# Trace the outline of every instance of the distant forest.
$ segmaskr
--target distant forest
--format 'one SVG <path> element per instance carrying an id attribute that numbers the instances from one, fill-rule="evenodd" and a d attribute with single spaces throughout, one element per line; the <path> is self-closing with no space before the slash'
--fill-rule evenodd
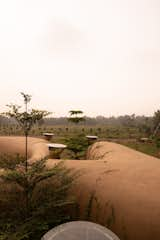
<path id="1" fill-rule="evenodd" d="M 90 125 L 94 126 L 99 125 L 107 125 L 118 126 L 131 127 L 144 126 L 142 125 L 148 126 L 152 126 L 154 117 L 138 116 L 137 116 L 134 114 L 130 115 L 127 115 L 115 117 L 114 116 L 110 117 L 99 116 L 95 117 L 90 117 L 86 116 L 85 119 L 85 121 L 78 124 L 79 125 Z M 60 117 L 58 118 L 46 118 L 39 122 L 41 123 L 38 124 L 42 125 L 46 125 L 50 126 L 57 125 L 73 125 L 73 123 L 69 122 L 67 117 Z M 3 116 L 0 116 L 0 125 L 9 125 L 16 124 L 15 120 L 14 119 L 10 119 Z"/>

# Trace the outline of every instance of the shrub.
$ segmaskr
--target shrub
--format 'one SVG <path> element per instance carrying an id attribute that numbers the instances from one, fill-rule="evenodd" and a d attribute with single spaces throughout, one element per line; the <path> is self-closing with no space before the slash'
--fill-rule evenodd
<path id="1" fill-rule="evenodd" d="M 48 169 L 45 167 L 46 159 L 43 159 L 28 167 L 28 171 L 26 173 L 24 164 L 21 162 L 17 168 L 8 169 L 1 173 L 0 178 L 1 182 L 0 189 L 0 209 L 1 213 L 0 218 L 0 240 L 25 240 L 30 239 L 39 240 L 43 234 L 51 228 L 57 225 L 73 219 L 74 213 L 74 209 L 76 209 L 76 204 L 75 199 L 68 196 L 68 193 L 72 185 L 75 178 L 79 175 L 71 169 L 65 168 L 64 163 L 61 161 L 52 168 Z"/>
<path id="2" fill-rule="evenodd" d="M 81 134 L 74 136 L 66 139 L 65 142 L 67 146 L 68 149 L 73 151 L 75 153 L 76 159 L 84 159 L 85 157 L 86 151 L 89 145 L 88 146 L 88 142 L 85 136 Z"/>
<path id="3" fill-rule="evenodd" d="M 20 155 L 20 153 L 19 155 L 18 153 L 13 155 L 7 154 L 1 154 L 0 157 L 0 168 L 14 170 L 20 163 L 20 165 L 25 164 L 25 157 Z"/>

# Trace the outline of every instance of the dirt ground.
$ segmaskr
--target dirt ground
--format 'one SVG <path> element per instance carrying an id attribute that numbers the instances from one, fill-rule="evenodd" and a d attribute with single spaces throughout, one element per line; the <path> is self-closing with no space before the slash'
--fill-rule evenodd
<path id="1" fill-rule="evenodd" d="M 88 150 L 87 159 L 89 160 L 65 160 L 66 166 L 81 171 L 81 176 L 76 180 L 74 188 L 72 190 L 72 194 L 76 195 L 80 204 L 81 219 L 84 220 L 88 216 L 90 220 L 101 224 L 107 226 L 123 240 L 160 240 L 160 160 L 115 143 L 107 142 L 97 142 Z M 19 152 L 23 153 L 24 149 L 24 137 L 0 137 L 0 152 Z M 30 160 L 33 161 L 37 159 L 42 155 L 48 154 L 48 150 L 46 147 L 46 141 L 34 138 L 29 138 L 29 146 Z M 58 160 L 49 159 L 47 164 L 49 168 L 54 165 Z"/>

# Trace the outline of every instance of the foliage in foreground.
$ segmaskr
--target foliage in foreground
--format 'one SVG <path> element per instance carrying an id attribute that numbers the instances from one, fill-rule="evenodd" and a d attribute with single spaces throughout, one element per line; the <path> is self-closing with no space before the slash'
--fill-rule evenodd
<path id="1" fill-rule="evenodd" d="M 77 207 L 74 199 L 68 197 L 68 193 L 73 183 L 73 180 L 78 176 L 77 172 L 74 172 L 70 169 L 66 169 L 62 161 L 60 162 L 50 169 L 45 168 L 46 158 L 35 163 L 29 167 L 26 173 L 23 161 L 17 165 L 17 168 L 13 167 L 12 169 L 5 167 L 6 171 L 2 171 L 0 178 L 1 183 L 0 188 L 0 209 L 1 213 L 0 218 L 0 240 L 28 240 L 30 239 L 39 240 L 43 234 L 53 227 L 64 222 L 71 220 L 73 220 L 74 210 Z M 3 160 L 1 156 L 0 168 L 4 167 Z"/>
<path id="2" fill-rule="evenodd" d="M 25 157 L 20 155 L 21 154 L 16 153 L 18 154 L 13 154 L 12 156 L 9 154 L 4 153 L 6 154 L 1 154 L 0 157 L 0 168 L 7 170 L 14 170 L 16 169 L 18 165 L 22 165 L 25 164 Z"/>

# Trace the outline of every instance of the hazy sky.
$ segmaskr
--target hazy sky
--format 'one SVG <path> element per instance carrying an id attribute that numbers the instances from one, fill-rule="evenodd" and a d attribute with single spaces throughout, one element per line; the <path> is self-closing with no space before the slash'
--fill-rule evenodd
<path id="1" fill-rule="evenodd" d="M 126 114 L 145 114 L 150 115 L 160 107 L 160 0 L 0 0 L 0 110 L 4 110 L 4 106 L 8 103 L 22 103 L 19 92 L 23 91 L 32 95 L 32 106 L 54 112 L 56 117 L 66 115 L 70 109 L 81 109 L 89 116 L 103 115 L 108 116 Z"/>

